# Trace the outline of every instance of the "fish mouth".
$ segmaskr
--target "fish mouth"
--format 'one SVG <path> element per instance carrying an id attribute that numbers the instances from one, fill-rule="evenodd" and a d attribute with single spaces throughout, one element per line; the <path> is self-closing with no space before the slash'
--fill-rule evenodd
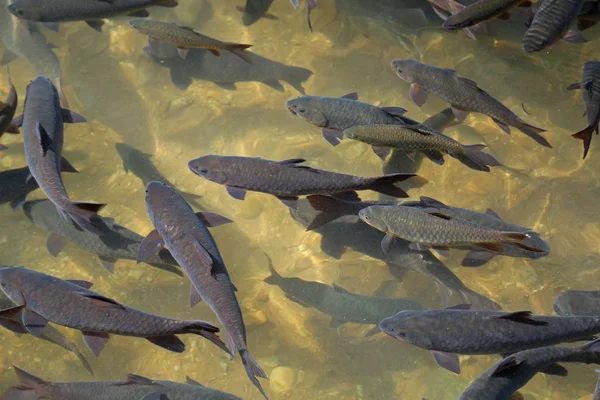
<path id="1" fill-rule="evenodd" d="M 293 108 L 289 107 L 288 106 L 288 110 L 295 116 L 298 116 L 297 113 Z"/>

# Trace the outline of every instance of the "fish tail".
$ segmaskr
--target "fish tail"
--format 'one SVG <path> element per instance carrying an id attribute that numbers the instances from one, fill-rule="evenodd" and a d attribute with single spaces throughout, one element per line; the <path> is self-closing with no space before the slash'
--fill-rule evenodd
<path id="1" fill-rule="evenodd" d="M 501 232 L 500 234 L 503 238 L 505 242 L 510 243 L 525 250 L 541 253 L 545 252 L 545 250 L 530 246 L 522 242 L 530 238 L 528 234 L 520 232 Z"/>
<path id="2" fill-rule="evenodd" d="M 463 146 L 464 153 L 456 156 L 459 161 L 473 169 L 483 171 L 490 171 L 489 166 L 501 166 L 500 162 L 497 161 L 493 156 L 488 153 L 481 151 L 487 146 L 479 144 L 474 145 L 467 145 Z"/>
<path id="3" fill-rule="evenodd" d="M 320 227 L 345 215 L 356 214 L 354 207 L 346 202 L 342 201 L 333 197 L 320 195 L 311 195 L 307 197 L 307 199 L 313 209 L 320 212 L 310 223 L 307 227 L 307 231 L 309 231 Z"/>
<path id="4" fill-rule="evenodd" d="M 285 76 L 284 80 L 294 87 L 297 91 L 304 95 L 305 94 L 305 90 L 302 84 L 306 81 L 313 75 L 313 71 L 301 67 L 289 66 L 285 71 Z"/>
<path id="5" fill-rule="evenodd" d="M 250 380 L 267 400 L 268 398 L 262 387 L 260 383 L 256 377 L 267 378 L 265 373 L 252 357 L 247 349 L 240 349 L 239 352 L 242 359 L 242 362 L 246 371 L 247 375 Z"/>
<path id="6" fill-rule="evenodd" d="M 250 64 L 253 64 L 252 60 L 250 57 L 249 53 L 245 51 L 247 49 L 253 45 L 244 44 L 228 43 L 227 46 L 227 50 L 239 57 L 243 60 Z"/>
<path id="7" fill-rule="evenodd" d="M 101 230 L 98 223 L 102 223 L 97 213 L 106 205 L 104 204 L 93 203 L 85 202 L 71 202 L 70 207 L 66 210 L 67 212 L 75 222 L 78 225 L 82 228 L 93 233 L 100 234 Z"/>
<path id="8" fill-rule="evenodd" d="M 583 155 L 583 159 L 585 159 L 588 153 L 590 146 L 592 138 L 593 132 L 598 129 L 598 125 L 593 125 L 588 125 L 588 126 L 582 130 L 572 135 L 573 138 L 579 139 L 583 141 L 584 151 Z"/>
<path id="9" fill-rule="evenodd" d="M 194 321 L 188 325 L 184 326 L 180 333 L 195 334 L 203 337 L 210 341 L 218 347 L 224 351 L 231 355 L 226 345 L 216 333 L 220 330 L 213 325 L 203 321 Z"/>
<path id="10" fill-rule="evenodd" d="M 402 189 L 396 186 L 395 183 L 404 181 L 410 178 L 415 177 L 420 180 L 424 180 L 424 178 L 418 177 L 414 174 L 397 173 L 374 178 L 374 182 L 372 184 L 368 189 L 390 196 L 400 198 L 404 198 L 409 197 L 407 193 Z"/>
<path id="11" fill-rule="evenodd" d="M 2 399 L 11 400 L 34 400 L 46 397 L 47 389 L 52 383 L 41 379 L 25 371 L 13 366 L 16 374 L 19 380 L 19 385 L 13 387 L 3 394 Z"/>
<path id="12" fill-rule="evenodd" d="M 543 146 L 550 148 L 552 148 L 551 144 L 539 133 L 546 132 L 546 130 L 542 128 L 536 126 L 525 122 L 526 121 L 519 120 L 514 126 L 528 136 Z"/>

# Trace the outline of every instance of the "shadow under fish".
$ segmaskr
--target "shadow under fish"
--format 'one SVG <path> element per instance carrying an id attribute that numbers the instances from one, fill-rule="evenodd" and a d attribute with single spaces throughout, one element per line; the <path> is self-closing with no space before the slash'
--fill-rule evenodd
<path id="1" fill-rule="evenodd" d="M 25 200 L 28 194 L 39 187 L 35 179 L 26 179 L 30 175 L 30 171 L 28 167 L 19 168 L 0 172 L 0 205 L 7 203 L 9 203 L 13 210 L 19 207 Z"/>

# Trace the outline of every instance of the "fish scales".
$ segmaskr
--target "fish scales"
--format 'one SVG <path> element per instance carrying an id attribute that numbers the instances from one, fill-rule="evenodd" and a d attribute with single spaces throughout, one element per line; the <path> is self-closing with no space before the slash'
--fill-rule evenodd
<path id="1" fill-rule="evenodd" d="M 426 135 L 406 127 L 387 124 L 389 125 L 371 125 L 351 128 L 351 130 L 360 130 L 358 140 L 362 141 L 371 145 L 387 147 L 396 147 L 414 151 L 423 150 L 438 150 L 454 154 L 459 154 L 463 148 L 460 143 L 441 133 L 434 135 Z"/>
<path id="2" fill-rule="evenodd" d="M 523 47 L 526 52 L 533 52 L 541 50 L 549 46 L 561 38 L 569 28 L 571 23 L 581 11 L 584 0 L 544 0 L 536 12 L 532 22 L 523 38 Z"/>

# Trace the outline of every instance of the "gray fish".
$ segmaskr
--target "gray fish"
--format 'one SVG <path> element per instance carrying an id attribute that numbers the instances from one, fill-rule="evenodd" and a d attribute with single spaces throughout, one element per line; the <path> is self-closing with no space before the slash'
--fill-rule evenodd
<path id="1" fill-rule="evenodd" d="M 236 82 L 260 82 L 274 89 L 282 92 L 285 90 L 281 82 L 287 82 L 302 94 L 306 93 L 302 85 L 313 75 L 312 71 L 305 68 L 283 64 L 258 55 L 254 53 L 248 53 L 248 57 L 252 60 L 252 65 L 229 53 L 222 53 L 220 57 L 213 57 L 208 50 L 200 49 L 190 49 L 185 60 L 178 55 L 176 47 L 167 43 L 159 43 L 158 47 L 154 48 L 147 47 L 143 50 L 158 64 L 169 69 L 171 80 L 176 87 L 182 90 L 188 89 L 194 79 L 213 82 L 223 89 L 230 90 L 236 90 Z"/>
<path id="2" fill-rule="evenodd" d="M 454 0 L 427 0 L 433 9 L 440 18 L 445 21 L 452 16 L 459 13 L 464 10 L 466 6 Z M 463 31 L 467 37 L 473 40 L 478 40 L 475 36 L 474 32 L 488 32 L 487 26 L 485 22 L 481 22 L 472 26 L 464 28 Z"/>
<path id="3" fill-rule="evenodd" d="M 562 38 L 571 43 L 581 43 L 586 41 L 579 32 L 573 30 L 568 31 L 571 24 L 579 14 L 583 6 L 584 0 L 544 0 L 535 13 L 534 17 L 523 38 L 523 49 L 529 53 L 539 51 L 548 47 Z"/>
<path id="4" fill-rule="evenodd" d="M 22 122 L 25 152 L 31 175 L 36 181 L 42 190 L 55 205 L 65 220 L 70 216 L 81 228 L 97 233 L 99 229 L 93 224 L 99 210 L 104 207 L 104 204 L 77 202 L 70 200 L 64 187 L 60 170 L 77 171 L 62 156 L 64 129 L 64 122 L 74 123 L 86 121 L 84 117 L 71 111 L 61 108 L 57 90 L 47 77 L 39 76 L 28 85 Z M 20 121 L 17 125 L 21 125 Z"/>
<path id="5" fill-rule="evenodd" d="M 65 221 L 58 212 L 53 204 L 47 200 L 25 201 L 23 208 L 25 214 L 30 221 L 40 228 L 50 232 L 46 243 L 49 253 L 56 257 L 70 241 L 82 248 L 97 255 L 103 266 L 110 272 L 114 271 L 115 264 L 119 259 L 136 260 L 143 237 L 124 227 L 115 223 L 112 219 L 101 217 L 102 225 L 98 234 L 79 229 L 70 221 Z M 146 261 L 149 265 L 183 276 L 178 264 L 167 250 L 161 250 L 159 253 Z"/>
<path id="6" fill-rule="evenodd" d="M 278 19 L 277 17 L 267 12 L 274 0 L 246 0 L 246 3 L 244 7 L 237 7 L 237 9 L 243 13 L 242 21 L 245 26 L 249 26 L 255 23 L 262 18 L 274 20 Z"/>
<path id="7" fill-rule="evenodd" d="M 10 90 L 5 102 L 0 102 L 0 138 L 5 133 L 9 133 L 18 134 L 19 130 L 12 122 L 18 103 L 18 98 L 16 90 L 11 80 L 10 73 L 9 70 L 8 77 L 8 82 L 10 86 Z M 8 149 L 8 148 L 0 143 L 0 151 Z"/>
<path id="8" fill-rule="evenodd" d="M 594 130 L 598 134 L 599 130 L 600 114 L 600 61 L 590 61 L 585 63 L 581 82 L 571 84 L 567 90 L 580 89 L 582 92 L 582 96 L 586 109 L 585 113 L 587 117 L 588 123 L 587 127 L 571 136 L 575 138 L 583 141 L 584 150 L 583 159 L 587 156 L 591 142 L 592 137 Z"/>
<path id="9" fill-rule="evenodd" d="M 398 76 L 403 80 L 411 83 L 410 97 L 417 105 L 422 106 L 427 100 L 429 93 L 436 95 L 451 104 L 454 113 L 459 121 L 463 122 L 469 112 L 478 112 L 491 117 L 501 129 L 510 134 L 510 126 L 515 127 L 545 147 L 551 147 L 547 140 L 539 134 L 545 130 L 525 122 L 500 102 L 477 86 L 476 82 L 458 75 L 454 70 L 439 68 L 412 60 L 393 60 L 392 67 Z"/>
<path id="10" fill-rule="evenodd" d="M 538 372 L 558 362 L 600 364 L 600 344 L 597 340 L 578 347 L 545 347 L 524 351 L 508 356 L 490 368 L 469 385 L 459 398 L 459 400 L 507 400 L 514 399 L 513 394 L 528 383 Z"/>
<path id="11" fill-rule="evenodd" d="M 104 22 L 100 20 L 123 15 L 142 17 L 148 17 L 150 13 L 145 9 L 152 6 L 173 7 L 178 5 L 177 0 L 112 0 L 108 1 L 88 0 L 79 0 L 75 2 L 68 0 L 15 0 L 9 5 L 8 10 L 17 17 L 24 20 L 43 23 L 50 29 L 57 31 L 58 27 L 55 23 L 74 21 L 84 21 L 95 30 L 101 31 Z"/>
<path id="12" fill-rule="evenodd" d="M 478 225 L 466 220 L 445 215 L 436 209 L 419 209 L 401 205 L 399 206 L 370 206 L 359 211 L 359 217 L 367 224 L 387 234 L 381 244 L 384 252 L 389 250 L 396 238 L 409 241 L 415 249 L 424 248 L 431 248 L 445 255 L 451 247 L 473 246 L 477 248 L 501 253 L 504 249 L 503 244 L 509 243 L 529 251 L 545 252 L 542 250 L 522 243 L 529 238 L 528 233 L 497 230 Z"/>
<path id="13" fill-rule="evenodd" d="M 152 155 L 143 152 L 126 143 L 116 143 L 115 147 L 122 160 L 125 172 L 131 172 L 143 181 L 144 187 L 149 183 L 153 181 L 160 181 L 170 186 L 174 186 L 169 180 L 160 173 L 151 160 Z M 180 192 L 185 197 L 187 201 L 195 207 L 201 209 L 202 207 L 197 200 L 201 197 L 195 194 L 184 192 Z"/>
<path id="14" fill-rule="evenodd" d="M 43 328 L 50 322 L 82 331 L 84 341 L 97 357 L 107 342 L 110 334 L 145 338 L 152 343 L 168 350 L 180 353 L 185 350 L 185 345 L 175 334 L 192 334 L 204 337 L 226 352 L 226 346 L 217 335 L 218 328 L 204 321 L 179 320 L 158 316 L 133 309 L 88 289 L 93 284 L 83 281 L 68 281 L 22 267 L 1 267 L 0 272 L 0 289 L 18 306 L 0 312 L 0 318 L 9 319 L 20 312 L 23 324 L 29 333 L 38 336 Z"/>
<path id="15" fill-rule="evenodd" d="M 307 18 L 309 28 L 312 33 L 313 29 L 311 21 L 310 16 L 312 9 L 319 7 L 316 0 L 304 0 L 305 4 L 305 10 Z M 293 7 L 296 9 L 299 7 L 299 0 L 290 0 Z"/>
<path id="16" fill-rule="evenodd" d="M 153 255 L 159 248 L 167 247 L 191 280 L 190 303 L 192 307 L 202 300 L 211 308 L 224 328 L 228 351 L 232 358 L 238 351 L 249 379 L 258 389 L 265 398 L 267 397 L 256 376 L 266 378 L 266 375 L 251 355 L 247 347 L 246 331 L 241 311 L 235 294 L 236 290 L 231 281 L 226 267 L 215 242 L 207 227 L 221 225 L 232 221 L 213 213 L 201 212 L 196 215 L 180 194 L 172 188 L 160 182 L 152 182 L 147 185 L 145 201 L 148 215 L 156 228 L 144 240 L 140 248 L 138 260 L 143 260 Z"/>
<path id="17" fill-rule="evenodd" d="M 510 10 L 515 7 L 530 7 L 533 3 L 529 0 L 480 0 L 466 7 L 459 12 L 446 19 L 442 26 L 448 30 L 453 30 L 471 27 L 479 23 L 496 18 L 503 19 L 510 19 Z"/>
<path id="18" fill-rule="evenodd" d="M 3 395 L 2 399 L 23 400 L 34 400 L 40 398 L 79 400 L 192 400 L 242 400 L 234 395 L 204 386 L 188 377 L 186 384 L 169 381 L 153 380 L 139 375 L 129 374 L 127 381 L 81 382 L 50 382 L 39 378 L 25 371 L 13 366 L 19 380 L 19 385 L 9 388 Z"/>
<path id="19" fill-rule="evenodd" d="M 397 339 L 431 351 L 437 363 L 444 368 L 456 373 L 460 372 L 457 354 L 506 354 L 567 342 L 586 339 L 600 332 L 600 317 L 587 317 L 537 316 L 528 311 L 522 311 L 507 313 L 492 311 L 470 311 L 461 306 L 442 310 L 402 311 L 394 316 L 382 320 L 379 325 L 382 331 Z"/>
<path id="20" fill-rule="evenodd" d="M 600 3 L 596 1 L 588 1 L 584 3 L 581 11 L 577 18 L 577 28 L 580 32 L 588 29 L 596 25 L 600 22 Z"/>
<path id="21" fill-rule="evenodd" d="M 25 200 L 28 194 L 38 188 L 37 182 L 33 179 L 27 179 L 30 175 L 30 171 L 28 167 L 21 168 L 10 170 L 0 172 L 0 204 L 9 203 L 12 208 L 15 209 L 19 207 Z"/>
<path id="22" fill-rule="evenodd" d="M 331 287 L 322 283 L 317 282 L 305 281 L 299 278 L 284 278 L 270 265 L 270 276 L 266 278 L 265 282 L 280 287 L 284 292 L 287 298 L 305 307 L 312 307 L 332 317 L 330 327 L 336 327 L 346 323 L 355 323 L 367 325 L 376 325 L 384 318 L 401 310 L 421 310 L 420 304 L 414 300 L 401 298 L 389 298 L 352 293 L 335 284 Z"/>
<path id="23" fill-rule="evenodd" d="M 412 174 L 395 174 L 377 177 L 362 177 L 331 172 L 300 165 L 306 160 L 302 159 L 292 159 L 280 161 L 274 161 L 257 158 L 229 156 L 208 155 L 189 161 L 188 166 L 192 172 L 213 182 L 225 185 L 229 194 L 236 199 L 244 200 L 247 190 L 271 194 L 292 207 L 299 196 L 313 194 L 343 194 L 348 196 L 357 197 L 355 190 L 370 190 L 396 197 L 409 197 L 406 193 L 394 184 L 416 176 Z"/>
<path id="24" fill-rule="evenodd" d="M 600 291 L 566 291 L 555 297 L 553 304 L 554 310 L 558 315 L 565 316 L 600 316 Z"/>
<path id="25" fill-rule="evenodd" d="M 166 42 L 176 46 L 181 58 L 186 59 L 189 49 L 194 48 L 202 48 L 209 51 L 216 56 L 220 56 L 220 50 L 226 50 L 239 57 L 251 65 L 252 61 L 245 50 L 253 45 L 224 42 L 201 34 L 186 26 L 179 26 L 173 23 L 143 19 L 134 19 L 129 21 L 130 26 L 148 37 L 149 41 L 150 47 L 156 47 L 157 42 Z"/>

